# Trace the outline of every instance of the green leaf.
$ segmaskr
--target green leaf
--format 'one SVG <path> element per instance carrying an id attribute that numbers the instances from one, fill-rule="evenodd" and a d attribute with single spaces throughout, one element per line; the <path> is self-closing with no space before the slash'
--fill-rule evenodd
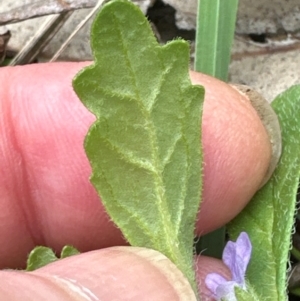
<path id="1" fill-rule="evenodd" d="M 276 98 L 272 105 L 279 118 L 281 124 L 283 149 L 280 161 L 272 177 L 269 181 L 254 197 L 246 208 L 228 227 L 230 234 L 235 238 L 241 231 L 245 231 L 249 234 L 253 247 L 253 253 L 248 270 L 247 275 L 249 282 L 255 290 L 261 296 L 261 300 L 283 301 L 287 299 L 286 292 L 287 281 L 286 276 L 287 263 L 291 246 L 291 234 L 294 221 L 297 191 L 300 174 L 300 124 L 299 120 L 300 112 L 300 85 L 291 88 Z"/>
<path id="2" fill-rule="evenodd" d="M 80 253 L 77 249 L 72 246 L 68 245 L 67 245 L 65 246 L 64 246 L 61 252 L 60 258 L 62 259 L 68 257 L 75 255 L 81 254 Z"/>
<path id="3" fill-rule="evenodd" d="M 238 0 L 200 0 L 198 6 L 196 40 L 195 65 L 195 70 L 201 72 L 211 75 L 227 82 L 229 64 L 231 55 L 231 50 L 234 34 L 236 17 L 238 5 Z"/>
<path id="4" fill-rule="evenodd" d="M 176 40 L 164 46 L 158 44 L 144 15 L 135 5 L 127 1 L 112 1 L 105 5 L 94 21 L 91 33 L 91 44 L 96 62 L 82 71 L 74 80 L 73 85 L 76 92 L 88 109 L 96 115 L 97 120 L 90 129 L 85 142 L 85 149 L 93 170 L 91 181 L 98 192 L 107 211 L 113 220 L 121 229 L 124 235 L 131 245 L 147 247 L 160 251 L 172 260 L 186 276 L 196 292 L 195 277 L 193 267 L 193 243 L 195 219 L 199 207 L 201 187 L 201 152 L 200 135 L 202 106 L 204 91 L 202 87 L 191 85 L 189 74 L 189 48 L 187 43 L 181 40 Z"/>
<path id="5" fill-rule="evenodd" d="M 247 290 L 245 290 L 237 286 L 236 288 L 235 286 L 235 295 L 237 300 L 240 301 L 261 301 L 265 299 L 263 299 L 258 297 L 256 293 L 253 288 L 252 288 L 250 284 L 247 284 Z"/>
<path id="6" fill-rule="evenodd" d="M 39 246 L 35 248 L 30 252 L 30 253 L 27 260 L 27 266 L 26 270 L 28 271 L 32 271 L 42 267 L 57 260 L 59 260 L 58 259 L 52 249 L 43 246 Z"/>
<path id="7" fill-rule="evenodd" d="M 61 252 L 60 258 L 57 257 L 51 248 L 46 247 L 42 246 L 35 247 L 30 253 L 27 260 L 27 265 L 26 270 L 28 271 L 32 271 L 42 267 L 60 259 L 61 259 L 75 255 L 80 254 L 80 252 L 75 248 L 71 246 L 67 245 L 65 246 L 64 246 Z"/>

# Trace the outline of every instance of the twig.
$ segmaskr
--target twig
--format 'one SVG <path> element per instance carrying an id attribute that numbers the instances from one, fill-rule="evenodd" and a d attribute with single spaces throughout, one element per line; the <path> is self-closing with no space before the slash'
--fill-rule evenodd
<path id="1" fill-rule="evenodd" d="M 2 34 L 0 34 L 0 64 L 2 63 L 5 58 L 6 54 L 7 46 L 7 44 L 11 36 L 10 31 L 7 31 Z"/>
<path id="2" fill-rule="evenodd" d="M 102 5 L 106 0 L 99 0 L 95 7 L 94 7 L 91 11 L 77 26 L 71 34 L 61 46 L 58 51 L 54 54 L 50 61 L 51 62 L 56 61 L 56 60 L 60 55 L 72 39 L 77 33 L 87 22 Z"/>
<path id="3" fill-rule="evenodd" d="M 2 25 L 15 23 L 34 18 L 52 14 L 58 14 L 60 13 L 83 8 L 90 8 L 95 6 L 98 0 L 46 0 L 44 1 L 39 1 L 20 6 L 16 8 L 9 10 L 10 11 L 0 13 L 0 26 Z"/>
<path id="4" fill-rule="evenodd" d="M 45 48 L 58 31 L 63 25 L 68 18 L 72 15 L 73 11 L 67 11 L 59 15 L 49 16 L 36 33 L 20 51 L 17 55 L 10 63 L 11 66 L 18 65 L 22 65 L 33 62 L 44 48 Z"/>
<path id="5" fill-rule="evenodd" d="M 40 0 L 33 3 L 26 4 L 12 9 L 8 11 L 0 13 L 0 26 L 3 25 L 15 23 L 20 22 L 25 20 L 39 17 L 53 14 L 57 14 L 69 11 L 85 8 L 91 8 L 95 6 L 98 0 Z M 143 0 L 134 0 L 132 1 L 138 5 L 141 5 Z M 154 0 L 150 0 L 151 4 Z"/>

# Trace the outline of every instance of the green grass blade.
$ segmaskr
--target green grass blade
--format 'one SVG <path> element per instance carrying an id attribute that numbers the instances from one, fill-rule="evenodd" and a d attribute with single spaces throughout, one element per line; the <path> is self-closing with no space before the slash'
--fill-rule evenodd
<path id="1" fill-rule="evenodd" d="M 198 11 L 198 17 L 196 39 L 195 70 L 218 78 L 224 81 L 227 81 L 228 73 L 228 68 L 230 61 L 230 56 L 235 27 L 237 9 L 238 5 L 238 0 L 199 0 Z"/>

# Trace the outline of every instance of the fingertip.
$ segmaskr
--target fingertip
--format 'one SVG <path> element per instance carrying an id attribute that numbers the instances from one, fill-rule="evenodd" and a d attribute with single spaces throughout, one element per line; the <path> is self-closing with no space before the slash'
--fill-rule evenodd
<path id="1" fill-rule="evenodd" d="M 188 281 L 174 264 L 162 254 L 150 249 L 130 247 L 113 247 L 77 255 L 57 261 L 35 271 L 31 272 L 8 270 L 0 272 L 0 278 L 1 282 L 0 295 L 1 300 L 53 300 L 70 301 L 75 299 L 86 300 L 97 300 L 108 301 L 112 300 L 133 301 L 160 300 L 171 300 L 178 301 L 183 300 L 196 301 L 196 296 Z M 196 259 L 196 278 L 198 282 L 198 291 L 200 295 L 200 300 L 210 301 L 214 300 L 211 293 L 205 285 L 206 275 L 212 272 L 218 273 L 230 281 L 231 276 L 229 270 L 220 260 L 199 255 Z"/>
<path id="2" fill-rule="evenodd" d="M 75 256 L 62 261 L 56 262 L 34 272 L 35 274 L 50 277 L 54 275 L 60 279 L 74 279 L 78 286 L 85 288 L 85 291 L 89 291 L 98 298 L 103 301 L 118 300 L 126 301 L 161 300 L 183 300 L 196 301 L 195 295 L 188 281 L 183 275 L 181 271 L 166 257 L 162 254 L 154 250 L 144 248 L 132 247 L 112 247 Z"/>
<path id="3" fill-rule="evenodd" d="M 237 215 L 246 205 L 259 188 L 268 169 L 271 158 L 271 144 L 267 133 L 257 113 L 246 96 L 227 84 L 219 80 L 203 74 L 191 72 L 192 83 L 203 85 L 205 89 L 205 96 L 202 125 L 202 140 L 204 160 L 203 185 L 203 198 L 197 224 L 197 234 L 204 234 L 225 224 Z"/>
<path id="4" fill-rule="evenodd" d="M 271 144 L 272 152 L 271 160 L 267 171 L 260 185 L 260 188 L 265 185 L 272 175 L 279 161 L 281 154 L 282 148 L 282 144 L 281 131 L 279 121 L 277 116 L 275 112 L 268 101 L 260 94 L 249 86 L 243 85 L 231 84 L 234 88 L 238 89 L 239 93 L 243 94 L 250 100 L 251 104 L 255 110 L 264 126 Z"/>

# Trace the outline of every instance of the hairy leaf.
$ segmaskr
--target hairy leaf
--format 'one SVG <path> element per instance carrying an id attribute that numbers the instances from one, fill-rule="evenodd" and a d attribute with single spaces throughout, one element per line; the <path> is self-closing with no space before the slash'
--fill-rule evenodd
<path id="1" fill-rule="evenodd" d="M 237 287 L 235 289 L 235 295 L 237 300 L 240 301 L 261 301 L 265 299 L 263 299 L 258 297 L 256 293 L 253 288 L 252 288 L 250 284 L 247 285 L 247 290 L 241 289 L 243 288 Z"/>
<path id="2" fill-rule="evenodd" d="M 68 245 L 64 246 L 61 252 L 60 257 L 61 259 L 66 258 L 71 256 L 80 254 L 80 253 L 77 249 L 72 246 Z"/>
<path id="3" fill-rule="evenodd" d="M 26 270 L 28 271 L 32 271 L 42 267 L 60 259 L 79 254 L 80 252 L 75 248 L 71 246 L 67 245 L 62 249 L 60 258 L 57 257 L 51 248 L 46 247 L 42 246 L 35 247 L 30 253 L 27 260 L 27 265 Z"/>
<path id="4" fill-rule="evenodd" d="M 27 266 L 26 270 L 28 271 L 32 271 L 44 266 L 57 260 L 59 260 L 58 259 L 52 249 L 43 246 L 39 246 L 35 248 L 30 252 L 30 253 L 27 260 Z"/>
<path id="5" fill-rule="evenodd" d="M 200 140 L 201 114 L 204 91 L 202 87 L 191 85 L 188 71 L 189 63 L 189 48 L 187 42 L 176 40 L 164 46 L 158 44 L 145 17 L 137 7 L 128 1 L 112 1 L 103 7 L 93 23 L 91 34 L 91 44 L 95 59 L 94 64 L 86 68 L 75 77 L 73 85 L 76 92 L 88 109 L 96 115 L 97 119 L 86 136 L 85 149 L 93 170 L 91 181 L 98 192 L 107 211 L 113 220 L 121 229 L 124 235 L 131 245 L 147 247 L 160 251 L 172 260 L 182 271 L 196 290 L 193 266 L 193 244 L 195 220 L 200 201 L 201 181 L 201 147 Z"/>
<path id="6" fill-rule="evenodd" d="M 269 181 L 261 190 L 257 192 L 253 199 L 243 212 L 229 225 L 229 231 L 233 236 L 237 236 L 241 231 L 246 231 L 250 236 L 253 247 L 253 254 L 248 268 L 247 277 L 253 288 L 264 301 L 282 301 L 287 299 L 286 292 L 286 272 L 289 253 L 291 245 L 291 235 L 294 221 L 296 201 L 296 197 L 300 172 L 300 125 L 299 121 L 300 107 L 300 85 L 291 88 L 276 98 L 272 104 L 273 107 L 278 116 L 281 125 L 283 150 L 280 161 L 272 177 Z"/>

